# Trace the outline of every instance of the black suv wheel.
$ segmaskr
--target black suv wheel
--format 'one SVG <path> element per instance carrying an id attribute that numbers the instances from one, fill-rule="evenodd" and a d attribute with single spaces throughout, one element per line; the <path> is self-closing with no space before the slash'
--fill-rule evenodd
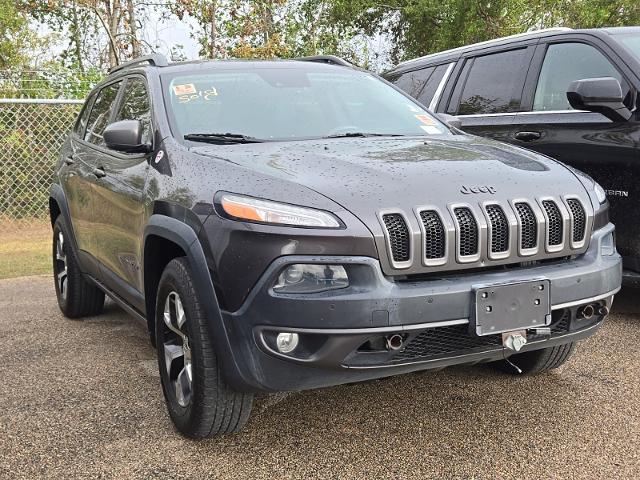
<path id="1" fill-rule="evenodd" d="M 84 278 L 79 268 L 76 254 L 69 240 L 69 229 L 60 215 L 54 224 L 53 239 L 53 268 L 55 288 L 58 304 L 64 315 L 69 318 L 77 318 L 100 314 L 103 308 L 105 297 L 103 292 Z"/>
<path id="2" fill-rule="evenodd" d="M 253 395 L 235 392 L 227 386 L 221 374 L 216 354 L 208 333 L 207 320 L 194 288 L 191 274 L 186 259 L 180 258 L 171 261 L 164 270 L 159 284 L 156 308 L 156 337 L 158 361 L 164 394 L 171 418 L 180 432 L 192 438 L 203 438 L 239 431 L 247 421 L 252 407 Z"/>

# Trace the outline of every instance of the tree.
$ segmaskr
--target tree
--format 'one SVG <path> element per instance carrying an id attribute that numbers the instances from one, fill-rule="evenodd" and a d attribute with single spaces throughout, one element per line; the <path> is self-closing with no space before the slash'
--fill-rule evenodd
<path id="1" fill-rule="evenodd" d="M 14 0 L 0 0 L 0 69 L 6 69 L 18 65 L 22 65 L 28 61 L 26 54 L 30 41 L 35 34 L 29 29 L 28 20 L 24 12 Z"/>

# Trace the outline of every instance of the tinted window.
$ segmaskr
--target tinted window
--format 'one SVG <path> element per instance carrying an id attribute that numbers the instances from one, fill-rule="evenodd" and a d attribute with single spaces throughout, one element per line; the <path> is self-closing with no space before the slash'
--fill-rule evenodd
<path id="1" fill-rule="evenodd" d="M 533 110 L 539 111 L 552 110 L 567 110 L 571 108 L 566 96 L 566 92 L 571 82 L 581 79 L 601 77 L 615 77 L 623 83 L 623 95 L 627 94 L 629 89 L 619 73 L 604 55 L 592 46 L 580 43 L 551 44 L 547 50 L 540 74 L 534 100 Z"/>
<path id="2" fill-rule="evenodd" d="M 104 145 L 102 134 L 107 125 L 113 109 L 113 105 L 116 99 L 119 87 L 121 82 L 118 82 L 105 87 L 98 93 L 87 122 L 87 128 L 84 139 L 97 145 Z"/>
<path id="3" fill-rule="evenodd" d="M 143 128 L 142 143 L 146 144 L 151 143 L 151 117 L 149 100 L 144 80 L 140 78 L 132 78 L 127 81 L 121 105 L 119 110 L 116 115 L 115 121 L 124 120 L 139 120 L 142 124 Z"/>
<path id="4" fill-rule="evenodd" d="M 417 98 L 421 102 L 428 107 L 446 71 L 450 64 L 445 64 L 437 67 L 434 71 L 430 76 L 424 87 L 420 93 Z"/>
<path id="5" fill-rule="evenodd" d="M 429 78 L 430 78 L 435 68 L 432 67 L 409 72 L 402 74 L 392 82 L 398 87 L 414 98 L 416 98 Z"/>
<path id="6" fill-rule="evenodd" d="M 95 97 L 96 96 L 91 96 L 85 101 L 83 109 L 77 120 L 73 131 L 81 137 L 83 137 L 87 123 L 88 118 L 91 110 L 91 105 Z"/>
<path id="7" fill-rule="evenodd" d="M 462 115 L 513 112 L 518 110 L 520 105 L 520 99 L 524 83 L 523 63 L 526 58 L 526 49 L 520 49 L 477 57 L 473 61 L 462 94 L 457 113 Z"/>

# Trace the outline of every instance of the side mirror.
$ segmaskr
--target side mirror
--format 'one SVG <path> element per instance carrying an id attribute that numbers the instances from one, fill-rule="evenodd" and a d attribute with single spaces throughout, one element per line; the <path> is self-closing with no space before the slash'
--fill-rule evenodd
<path id="1" fill-rule="evenodd" d="M 455 116 L 444 113 L 437 113 L 436 115 L 440 121 L 441 120 L 444 123 L 450 127 L 457 129 L 461 129 L 462 127 L 462 123 L 461 119 Z"/>
<path id="2" fill-rule="evenodd" d="M 150 151 L 150 145 L 141 143 L 143 131 L 142 123 L 137 120 L 121 120 L 108 125 L 105 129 L 103 134 L 105 143 L 108 148 L 118 151 L 129 153 L 145 153 Z"/>
<path id="3" fill-rule="evenodd" d="M 623 103 L 623 98 L 621 86 L 617 79 L 610 77 L 602 77 L 600 78 L 591 78 L 578 80 L 571 83 L 566 93 L 568 101 L 572 107 L 578 110 L 585 110 L 600 113 L 614 122 L 628 121 L 631 117 L 632 113 Z"/>

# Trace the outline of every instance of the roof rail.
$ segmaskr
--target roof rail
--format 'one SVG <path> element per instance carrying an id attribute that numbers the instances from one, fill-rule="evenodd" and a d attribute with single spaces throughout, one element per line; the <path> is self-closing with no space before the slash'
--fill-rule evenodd
<path id="1" fill-rule="evenodd" d="M 490 45 L 501 41 L 521 38 L 542 33 L 555 32 L 570 31 L 573 29 L 566 27 L 553 27 L 550 28 L 535 30 L 498 38 L 480 42 L 438 52 L 402 62 L 397 65 L 397 67 L 403 66 L 412 63 L 416 61 L 428 59 L 440 55 L 453 53 L 467 49 L 474 48 L 481 46 Z"/>
<path id="2" fill-rule="evenodd" d="M 314 56 L 309 56 L 296 58 L 294 60 L 320 63 L 324 63 L 333 65 L 337 65 L 352 68 L 357 68 L 356 65 L 342 58 L 332 55 L 316 55 Z"/>
<path id="3" fill-rule="evenodd" d="M 109 74 L 144 63 L 154 66 L 163 67 L 168 66 L 168 62 L 165 56 L 157 53 L 153 53 L 145 56 L 138 57 L 132 60 L 118 65 L 108 70 Z"/>

